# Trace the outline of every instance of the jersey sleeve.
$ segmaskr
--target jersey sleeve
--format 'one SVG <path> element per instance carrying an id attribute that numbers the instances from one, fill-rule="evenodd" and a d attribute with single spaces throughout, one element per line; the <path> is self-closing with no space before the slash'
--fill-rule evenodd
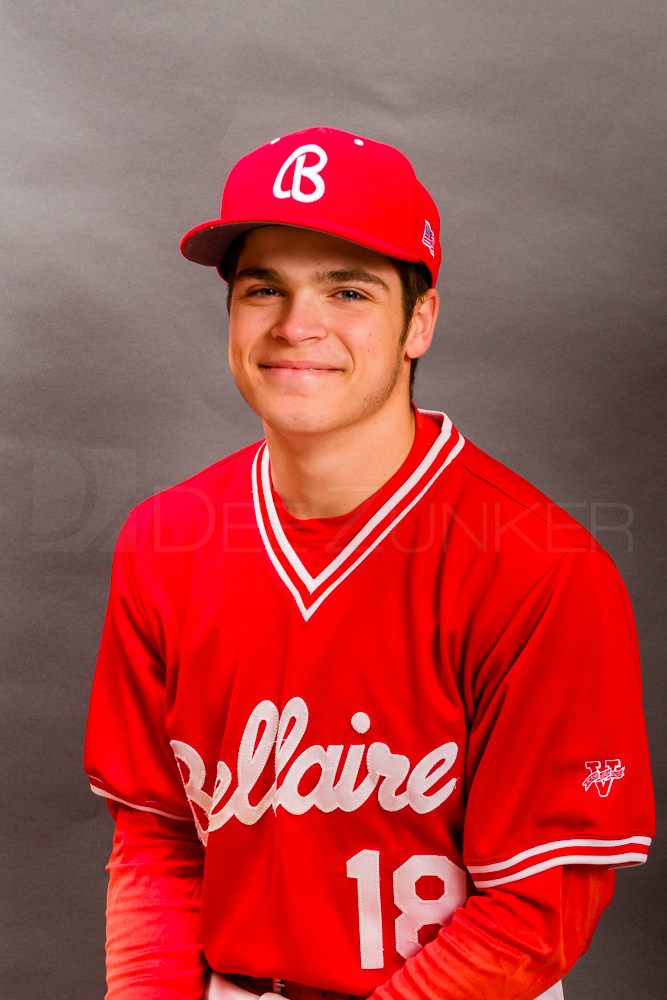
<path id="1" fill-rule="evenodd" d="M 149 538 L 150 530 L 144 530 L 136 510 L 128 520 L 120 536 L 114 558 L 110 594 L 90 702 L 84 758 L 85 768 L 95 793 L 145 811 L 174 819 L 193 820 L 167 733 L 166 666 L 158 616 L 149 621 L 145 594 L 152 590 L 146 583 L 140 588 L 137 582 L 137 562 L 144 560 L 144 577 L 149 578 L 157 572 Z"/>
<path id="2" fill-rule="evenodd" d="M 105 1000 L 201 1000 L 208 970 L 201 946 L 200 902 L 204 859 L 203 848 L 191 824 L 179 823 L 112 803 L 110 810 L 116 821 L 113 849 L 108 867 L 110 877 L 107 898 L 107 934 L 106 957 L 108 992 Z"/>
<path id="3" fill-rule="evenodd" d="M 614 873 L 596 866 L 579 865 L 553 868 L 521 880 L 508 887 L 496 887 L 470 897 L 465 905 L 456 910 L 449 924 L 373 993 L 372 1000 L 466 1000 L 472 997 L 523 1000 L 557 995 L 551 991 L 587 949 L 600 916 L 613 895 Z"/>
<path id="4" fill-rule="evenodd" d="M 511 603 L 512 580 L 501 573 L 488 590 L 486 604 L 492 603 L 492 615 L 481 605 L 476 646 L 484 652 L 468 673 L 467 688 L 471 723 L 466 775 L 468 797 L 464 831 L 464 859 L 478 891 L 504 885 L 556 866 L 580 864 L 616 867 L 644 862 L 654 829 L 654 808 L 643 714 L 639 662 L 634 623 L 627 593 L 611 560 L 602 550 L 580 548 L 568 552 L 546 568 L 508 615 L 499 611 Z M 503 622 L 502 630 L 485 631 L 485 618 Z"/>

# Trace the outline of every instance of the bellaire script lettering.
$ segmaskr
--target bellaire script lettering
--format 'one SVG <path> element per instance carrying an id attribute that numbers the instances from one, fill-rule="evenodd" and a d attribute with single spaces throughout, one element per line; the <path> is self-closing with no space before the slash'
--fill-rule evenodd
<path id="1" fill-rule="evenodd" d="M 326 813 L 338 809 L 353 813 L 377 790 L 379 806 L 390 813 L 408 807 L 421 814 L 434 810 L 450 796 L 456 785 L 456 777 L 440 783 L 456 761 L 458 750 L 456 742 L 447 742 L 428 753 L 412 768 L 407 756 L 393 753 L 385 743 L 338 745 L 311 745 L 297 754 L 308 724 L 308 707 L 301 697 L 293 697 L 281 712 L 271 700 L 263 700 L 251 713 L 240 741 L 235 789 L 227 798 L 232 782 L 232 771 L 224 761 L 218 761 L 212 796 L 203 790 L 207 780 L 206 766 L 198 752 L 186 743 L 173 739 L 171 746 L 177 760 L 184 766 L 181 770 L 186 793 L 191 804 L 200 838 L 205 845 L 209 835 L 233 817 L 247 825 L 255 824 L 268 809 L 281 807 L 298 816 L 314 807 Z M 271 786 L 257 802 L 251 803 L 252 793 L 268 767 L 276 774 Z M 356 713 L 351 720 L 356 731 L 365 732 L 371 723 L 365 713 Z M 298 787 L 311 767 L 320 771 L 316 783 L 309 779 L 309 791 L 302 793 Z M 360 780 L 362 762 L 367 772 Z M 405 783 L 405 790 L 397 791 Z"/>

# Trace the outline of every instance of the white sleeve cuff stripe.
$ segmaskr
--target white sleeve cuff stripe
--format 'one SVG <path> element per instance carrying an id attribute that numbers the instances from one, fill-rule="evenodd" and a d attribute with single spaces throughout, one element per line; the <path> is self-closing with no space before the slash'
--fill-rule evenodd
<path id="1" fill-rule="evenodd" d="M 183 822 L 192 820 L 191 815 L 181 815 L 167 812 L 160 809 L 138 804 L 119 797 L 95 785 L 91 781 L 90 786 L 93 793 L 101 797 L 115 801 L 125 805 L 135 810 L 146 812 Z"/>
<path id="2" fill-rule="evenodd" d="M 488 873 L 514 867 L 521 862 L 536 855 L 543 854 L 580 847 L 589 848 L 604 848 L 610 851 L 629 845 L 644 846 L 648 849 L 651 843 L 651 838 L 642 836 L 634 836 L 629 838 L 608 840 L 585 838 L 556 841 L 537 846 L 519 853 L 506 861 L 484 865 L 467 865 L 469 873 Z M 646 852 L 641 852 L 643 857 Z M 594 858 L 600 855 L 593 855 Z"/>
<path id="3" fill-rule="evenodd" d="M 575 864 L 592 864 L 603 865 L 612 868 L 629 865 L 636 865 L 643 864 L 646 860 L 646 853 L 632 853 L 605 855 L 573 855 L 567 856 L 559 855 L 517 872 L 492 879 L 474 879 L 475 887 L 479 889 L 495 887 L 517 881 L 547 870 L 553 867 Z"/>

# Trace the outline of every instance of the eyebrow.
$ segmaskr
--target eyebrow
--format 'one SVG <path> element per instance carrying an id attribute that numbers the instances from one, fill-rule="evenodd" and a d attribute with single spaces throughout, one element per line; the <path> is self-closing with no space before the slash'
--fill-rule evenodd
<path id="1" fill-rule="evenodd" d="M 331 269 L 315 273 L 315 279 L 318 284 L 327 284 L 356 282 L 377 285 L 388 291 L 390 286 L 379 276 L 362 268 L 352 267 L 350 268 Z M 237 271 L 234 280 L 246 279 L 264 281 L 268 283 L 279 283 L 284 280 L 279 271 L 272 268 L 250 266 Z"/>
<path id="2" fill-rule="evenodd" d="M 275 269 L 256 267 L 250 266 L 237 271 L 234 277 L 235 282 L 241 279 L 253 279 L 272 283 L 276 283 L 281 280 L 279 272 Z"/>
<path id="3" fill-rule="evenodd" d="M 319 272 L 316 277 L 318 282 L 323 284 L 332 283 L 339 283 L 358 282 L 377 285 L 389 291 L 389 287 L 385 281 L 379 276 L 362 268 L 353 267 L 351 268 L 331 269 L 324 272 Z"/>

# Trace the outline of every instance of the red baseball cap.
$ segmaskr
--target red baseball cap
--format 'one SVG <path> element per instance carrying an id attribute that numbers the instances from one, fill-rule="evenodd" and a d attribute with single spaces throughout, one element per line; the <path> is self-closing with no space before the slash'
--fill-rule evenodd
<path id="1" fill-rule="evenodd" d="M 431 286 L 435 285 L 440 264 L 439 215 L 433 199 L 418 180 L 408 159 L 393 147 L 332 128 L 315 127 L 275 139 L 243 157 L 232 169 L 224 189 L 220 217 L 191 229 L 182 240 L 181 251 L 186 258 L 200 264 L 217 267 L 225 278 L 221 263 L 230 244 L 240 233 L 265 225 L 285 225 L 302 227 L 335 235 L 394 258 L 423 263 L 431 275 Z"/>

